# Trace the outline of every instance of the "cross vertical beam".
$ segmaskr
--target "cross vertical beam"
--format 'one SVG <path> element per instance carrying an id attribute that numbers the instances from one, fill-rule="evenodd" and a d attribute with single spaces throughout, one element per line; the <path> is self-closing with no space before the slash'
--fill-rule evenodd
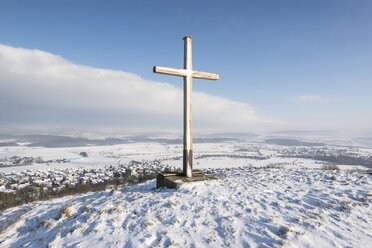
<path id="1" fill-rule="evenodd" d="M 186 36 L 183 38 L 184 42 L 184 68 L 180 69 L 160 66 L 154 66 L 153 72 L 163 74 L 175 76 L 180 76 L 184 78 L 184 115 L 183 126 L 184 130 L 183 139 L 183 176 L 191 178 L 192 177 L 193 161 L 192 134 L 192 78 L 204 79 L 211 80 L 218 80 L 220 75 L 216 74 L 207 72 L 193 70 L 192 65 L 192 40 L 191 36 Z"/>
<path id="2" fill-rule="evenodd" d="M 193 160 L 192 139 L 192 94 L 192 40 L 191 36 L 186 36 L 183 38 L 184 42 L 184 69 L 188 72 L 184 78 L 184 121 L 183 128 L 184 126 L 183 148 L 183 172 L 184 176 L 188 177 L 192 177 Z"/>

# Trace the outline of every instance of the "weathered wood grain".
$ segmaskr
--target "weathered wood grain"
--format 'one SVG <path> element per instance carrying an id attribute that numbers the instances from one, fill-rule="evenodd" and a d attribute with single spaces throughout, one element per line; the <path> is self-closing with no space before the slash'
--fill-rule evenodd
<path id="1" fill-rule="evenodd" d="M 207 72 L 193 70 L 192 65 L 192 36 L 186 36 L 183 38 L 184 42 L 184 68 L 180 69 L 160 66 L 153 66 L 153 72 L 156 73 L 169 75 L 176 76 L 182 76 L 184 83 L 184 117 L 183 126 L 184 130 L 183 141 L 183 175 L 189 178 L 193 177 L 192 171 L 193 167 L 193 161 L 192 138 L 192 78 L 204 79 L 211 80 L 218 80 L 220 75 L 216 74 Z"/>

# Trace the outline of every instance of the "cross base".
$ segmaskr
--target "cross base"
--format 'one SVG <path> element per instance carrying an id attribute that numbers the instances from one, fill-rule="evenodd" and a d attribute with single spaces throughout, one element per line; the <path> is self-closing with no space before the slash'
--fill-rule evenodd
<path id="1" fill-rule="evenodd" d="M 186 183 L 202 181 L 213 180 L 217 179 L 216 177 L 204 175 L 202 171 L 198 170 L 193 170 L 193 177 L 189 178 L 184 176 L 182 173 L 175 173 L 169 172 L 159 173 L 157 176 L 156 180 L 156 184 L 157 188 L 161 188 L 164 187 L 172 189 L 180 188 L 181 184 Z"/>

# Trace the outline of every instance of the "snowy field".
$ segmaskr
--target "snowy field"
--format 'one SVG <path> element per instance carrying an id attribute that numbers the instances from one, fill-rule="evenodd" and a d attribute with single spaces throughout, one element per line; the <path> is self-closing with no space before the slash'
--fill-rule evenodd
<path id="1" fill-rule="evenodd" d="M 332 145 L 322 144 L 317 146 L 301 145 L 290 146 L 286 145 L 279 145 L 260 142 L 230 141 L 223 142 L 201 143 L 194 143 L 194 164 L 198 169 L 236 167 L 251 165 L 255 166 L 282 165 L 287 168 L 292 167 L 320 168 L 323 164 L 330 162 L 338 165 L 341 169 L 360 168 L 372 167 L 372 148 L 368 147 L 341 145 Z M 21 143 L 16 146 L 0 146 L 0 173 L 7 173 L 30 170 L 77 168 L 103 168 L 110 166 L 125 165 L 132 161 L 160 161 L 164 164 L 180 168 L 182 164 L 182 144 L 172 144 L 172 142 L 137 142 L 123 144 L 99 146 L 65 147 L 36 147 Z M 87 157 L 80 154 L 85 152 Z"/>
<path id="2" fill-rule="evenodd" d="M 0 234 L 0 247 L 78 247 L 268 247 L 368 247 L 372 240 L 372 193 L 372 185 L 371 176 L 357 172 L 334 172 L 306 169 L 263 169 L 246 167 L 227 170 L 214 170 L 213 174 L 218 176 L 219 180 L 184 185 L 178 190 L 155 189 L 155 181 L 151 180 L 145 183 L 128 187 L 34 203 L 6 210 L 0 216 L 0 226 L 3 230 Z"/>
<path id="3" fill-rule="evenodd" d="M 372 166 L 372 148 L 368 146 L 346 143 L 305 142 L 286 139 L 275 139 L 253 141 L 235 140 L 205 140 L 194 144 L 194 168 L 216 176 L 219 180 L 187 184 L 176 190 L 155 189 L 155 180 L 137 183 L 153 176 L 161 169 L 176 170 L 182 167 L 182 144 L 175 140 L 148 140 L 101 145 L 80 143 L 63 147 L 52 145 L 39 145 L 9 139 L 0 141 L 0 194 L 14 194 L 27 187 L 35 187 L 38 192 L 47 189 L 54 192 L 73 185 L 97 184 L 114 180 L 129 180 L 130 185 L 111 186 L 106 190 L 56 198 L 46 201 L 36 201 L 0 211 L 0 247 L 86 247 L 93 245 L 100 247 L 319 247 L 367 247 L 372 241 L 372 208 L 372 184 L 370 170 Z M 324 166 L 331 166 L 339 170 L 324 170 Z"/>

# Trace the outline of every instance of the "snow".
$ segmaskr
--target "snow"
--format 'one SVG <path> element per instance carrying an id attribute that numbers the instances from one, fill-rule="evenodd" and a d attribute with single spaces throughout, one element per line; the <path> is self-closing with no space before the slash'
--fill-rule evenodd
<path id="1" fill-rule="evenodd" d="M 219 180 L 183 184 L 178 190 L 156 189 L 154 180 L 134 185 L 111 186 L 109 190 L 63 197 L 46 201 L 37 201 L 0 211 L 0 247 L 161 247 L 367 247 L 372 241 L 372 208 L 372 186 L 371 175 L 366 173 L 366 168 L 371 168 L 372 148 L 341 144 L 317 146 L 292 146 L 269 144 L 259 141 L 224 141 L 224 142 L 194 143 L 194 167 L 216 176 Z M 89 182 L 94 184 L 112 180 L 117 173 L 132 180 L 165 168 L 180 169 L 182 165 L 182 144 L 147 142 L 139 142 L 102 146 L 66 147 L 58 148 L 30 147 L 25 143 L 18 142 L 18 146 L 0 146 L 0 194 L 11 193 L 26 187 L 51 188 L 58 191 L 64 187 Z M 340 171 L 321 170 L 323 165 L 336 165 Z M 316 156 L 327 159 L 348 158 L 339 162 L 315 160 Z M 81 156 L 80 152 L 86 152 L 88 157 Z"/>
<path id="2" fill-rule="evenodd" d="M 113 174 L 112 167 L 119 168 L 120 172 L 135 164 L 137 169 L 152 167 L 157 164 L 155 172 L 165 168 L 176 168 L 181 169 L 182 163 L 181 144 L 161 143 L 155 142 L 151 143 L 141 142 L 136 143 L 102 146 L 53 148 L 20 146 L 12 147 L 0 147 L 0 192 L 7 192 L 25 187 L 29 184 L 34 185 L 56 186 L 65 181 L 64 185 L 76 185 L 80 182 L 90 182 L 97 183 L 110 180 L 107 176 Z M 338 156 L 345 157 L 355 164 L 335 164 L 341 169 L 365 169 L 364 165 L 357 163 L 372 163 L 372 153 L 366 148 L 327 145 L 323 146 L 289 146 L 268 144 L 256 142 L 231 141 L 227 142 L 205 143 L 195 143 L 194 148 L 194 166 L 199 169 L 233 168 L 245 166 L 263 167 L 304 168 L 319 168 L 331 162 L 314 160 L 313 157 L 322 157 L 334 159 Z M 80 156 L 81 152 L 87 156 Z M 87 171 L 93 171 L 90 175 Z"/>
<path id="3" fill-rule="evenodd" d="M 292 169 L 267 169 L 246 166 L 241 168 L 208 170 L 220 179 L 212 181 L 184 184 L 178 190 L 155 189 L 155 181 L 151 180 L 141 184 L 99 192 L 62 198 L 20 206 L 3 211 L 0 216 L 0 247 L 65 247 L 211 247 L 368 247 L 372 239 L 372 208 L 372 183 L 371 176 L 357 171 L 329 171 L 302 168 Z"/>
<path id="4" fill-rule="evenodd" d="M 182 144 L 152 143 L 140 142 L 124 144 L 103 146 L 79 147 L 53 148 L 20 146 L 10 147 L 0 147 L 0 172 L 14 172 L 38 169 L 92 168 L 104 168 L 111 165 L 115 166 L 128 164 L 132 161 L 149 161 L 158 160 L 165 164 L 179 168 L 182 166 Z M 328 145 L 323 147 L 300 147 L 302 146 L 291 147 L 253 142 L 235 141 L 237 142 L 205 143 L 198 143 L 194 144 L 194 163 L 199 169 L 212 168 L 238 167 L 248 165 L 261 166 L 265 166 L 269 164 L 281 164 L 287 167 L 297 168 L 300 166 L 312 168 L 320 168 L 322 164 L 310 158 L 319 154 L 330 156 L 346 156 L 360 158 L 365 158 L 372 157 L 372 149 L 357 147 Z M 41 161 L 29 164 L 23 162 L 17 166 L 13 166 L 14 160 L 10 159 L 16 156 L 26 161 L 32 158 L 37 161 Z M 360 164 L 346 165 L 338 164 L 341 169 L 350 169 L 351 167 L 364 168 Z M 82 152 L 87 152 L 88 158 L 78 155 Z"/>

